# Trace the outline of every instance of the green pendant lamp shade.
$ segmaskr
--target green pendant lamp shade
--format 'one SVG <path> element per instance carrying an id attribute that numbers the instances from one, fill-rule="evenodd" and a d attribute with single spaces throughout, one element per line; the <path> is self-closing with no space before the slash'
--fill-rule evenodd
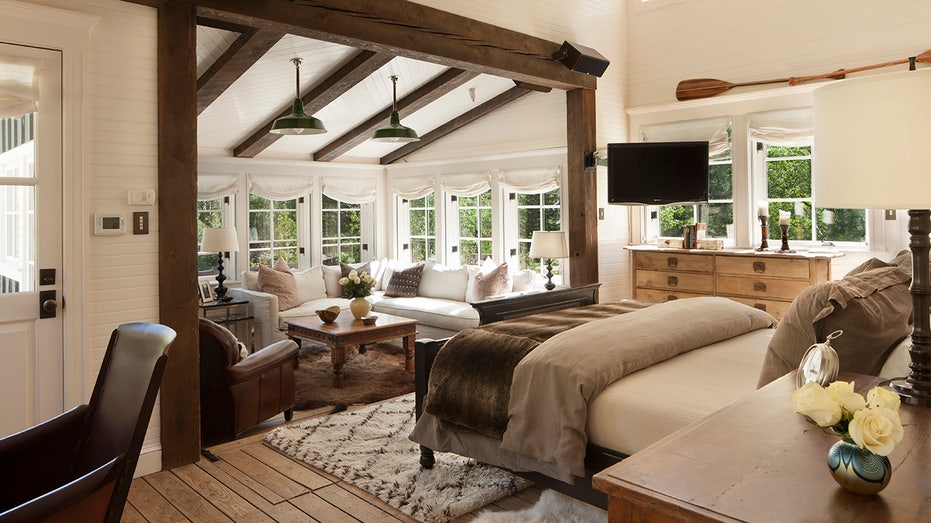
<path id="1" fill-rule="evenodd" d="M 393 102 L 389 125 L 376 130 L 371 140 L 378 142 L 398 143 L 419 141 L 420 139 L 416 132 L 412 129 L 401 124 L 398 111 L 396 107 L 397 103 L 396 96 L 396 85 L 398 77 L 393 74 L 390 78 L 393 84 Z"/>
<path id="2" fill-rule="evenodd" d="M 295 64 L 296 74 L 295 89 L 296 93 L 291 114 L 279 118 L 275 120 L 269 132 L 276 134 L 287 135 L 318 134 L 325 133 L 326 129 L 322 121 L 314 117 L 304 113 L 303 102 L 300 97 L 299 73 L 299 69 L 302 59 L 298 58 L 294 58 L 290 61 Z"/>

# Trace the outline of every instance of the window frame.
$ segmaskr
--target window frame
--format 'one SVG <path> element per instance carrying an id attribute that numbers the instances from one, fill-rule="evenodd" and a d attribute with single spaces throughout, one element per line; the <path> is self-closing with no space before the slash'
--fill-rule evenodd
<path id="1" fill-rule="evenodd" d="M 345 202 L 321 193 L 320 202 L 320 211 L 315 214 L 319 217 L 320 227 L 320 239 L 317 243 L 320 249 L 320 264 L 326 264 L 329 260 L 325 258 L 327 249 L 335 246 L 339 255 L 336 262 L 328 265 L 337 265 L 345 260 L 342 259 L 343 247 L 358 245 L 359 251 L 359 260 L 346 260 L 345 263 L 360 263 L 370 260 L 366 232 L 366 219 L 372 212 L 373 203 L 355 203 Z M 343 242 L 342 225 L 342 213 L 347 212 L 356 212 L 357 210 L 359 215 L 359 235 L 350 237 L 346 235 L 347 241 Z M 337 213 L 337 236 L 326 236 L 324 231 L 325 213 Z M 325 199 L 331 200 L 336 203 L 336 209 L 326 208 Z M 325 241 L 335 239 L 336 243 L 327 243 Z M 342 208 L 345 206 L 357 206 L 350 208 Z M 358 241 L 348 241 L 349 237 Z"/>
<path id="2" fill-rule="evenodd" d="M 247 235 L 246 262 L 250 268 L 256 265 L 253 261 L 253 252 L 261 250 L 271 250 L 271 257 L 269 265 L 274 265 L 277 259 L 276 252 L 289 248 L 293 248 L 296 254 L 294 262 L 288 261 L 289 265 L 294 263 L 296 267 L 302 267 L 302 243 L 305 229 L 302 225 L 302 215 L 306 214 L 305 205 L 307 195 L 278 200 L 249 192 L 248 197 L 248 203 L 246 207 Z M 252 210 L 252 195 L 270 202 L 280 202 L 295 201 L 295 206 L 293 210 L 295 214 L 295 231 L 294 246 L 277 247 L 273 245 L 268 249 L 254 249 L 252 244 L 260 240 L 252 239 L 252 214 L 260 211 L 272 213 L 276 210 L 273 203 L 266 209 Z M 275 223 L 273 214 L 269 220 L 270 235 L 273 237 L 269 240 L 261 240 L 262 242 L 290 241 L 274 239 Z M 289 209 L 280 209 L 281 212 L 293 212 Z"/>
<path id="3" fill-rule="evenodd" d="M 209 211 L 212 212 L 219 212 L 220 218 L 220 227 L 230 227 L 235 225 L 235 195 L 230 195 L 204 200 L 198 199 L 196 212 L 198 226 L 200 223 L 200 214 L 205 211 L 200 208 L 200 203 L 208 201 L 219 200 L 221 208 L 219 211 Z M 200 247 L 202 240 L 202 230 L 197 231 L 198 258 L 212 256 L 213 265 L 209 271 L 203 270 L 198 270 L 198 277 L 214 276 L 217 274 L 216 265 L 216 253 L 201 252 Z M 237 256 L 233 253 L 227 253 L 224 259 L 224 272 L 228 275 L 234 275 L 238 274 Z"/>
<path id="4" fill-rule="evenodd" d="M 504 211 L 503 216 L 506 246 L 508 253 L 508 259 L 516 270 L 530 269 L 541 274 L 545 274 L 545 260 L 540 259 L 535 263 L 524 263 L 524 259 L 534 260 L 523 255 L 522 245 L 525 245 L 524 252 L 529 252 L 532 233 L 526 238 L 521 238 L 520 223 L 520 214 L 522 210 L 531 209 L 537 209 L 539 213 L 539 222 L 543 228 L 536 230 L 557 231 L 564 230 L 563 217 L 563 188 L 561 184 L 554 189 L 546 191 L 521 191 L 507 188 L 503 188 Z M 559 225 L 556 229 L 547 228 L 545 214 L 547 210 L 557 210 Z M 560 284 L 564 271 L 563 260 L 553 259 L 553 269 L 554 279 Z M 520 195 L 540 195 L 540 203 L 533 205 L 522 205 L 520 201 Z M 557 204 L 545 204 L 546 195 L 557 192 Z"/>

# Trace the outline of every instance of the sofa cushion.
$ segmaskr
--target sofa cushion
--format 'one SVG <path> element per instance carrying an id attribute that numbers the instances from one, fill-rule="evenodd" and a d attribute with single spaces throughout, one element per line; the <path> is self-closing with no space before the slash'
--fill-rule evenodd
<path id="1" fill-rule="evenodd" d="M 393 272 L 385 292 L 386 297 L 416 297 L 418 289 L 424 268 L 424 264 L 418 264 L 411 267 L 398 271 Z"/>
<path id="2" fill-rule="evenodd" d="M 486 273 L 481 272 L 475 276 L 473 294 L 474 301 L 481 301 L 490 296 L 504 294 L 510 292 L 512 283 L 511 275 L 509 274 L 507 263 L 503 263 L 491 271 Z"/>
<path id="3" fill-rule="evenodd" d="M 343 296 L 344 288 L 339 284 L 339 280 L 341 277 L 341 269 L 337 266 L 329 266 L 325 265 L 322 266 L 326 292 L 327 297 L 334 298 L 338 298 Z"/>
<path id="4" fill-rule="evenodd" d="M 909 291 L 910 276 L 899 265 L 869 270 L 837 280 L 818 283 L 803 290 L 790 306 L 778 326 L 765 356 L 758 384 L 762 386 L 798 367 L 802 356 L 812 344 L 822 342 L 835 330 L 843 330 L 844 334 L 830 343 L 839 355 L 840 370 L 875 376 L 880 370 L 887 354 L 910 332 L 911 298 Z"/>
<path id="5" fill-rule="evenodd" d="M 530 269 L 525 269 L 512 274 L 512 285 L 511 292 L 519 292 L 531 290 L 537 287 L 537 272 Z"/>
<path id="6" fill-rule="evenodd" d="M 424 265 L 423 271 L 417 293 L 420 296 L 453 300 L 461 302 L 465 300 L 466 291 L 469 280 L 469 273 L 467 267 L 453 268 L 427 261 Z"/>
<path id="7" fill-rule="evenodd" d="M 303 302 L 327 297 L 327 293 L 322 266 L 318 266 L 300 271 L 291 271 L 295 278 L 299 299 Z"/>
<path id="8" fill-rule="evenodd" d="M 390 297 L 384 296 L 373 305 L 373 310 L 378 313 L 385 313 L 417 320 L 421 324 L 455 331 L 478 326 L 479 320 L 478 311 L 465 302 L 418 296 L 414 297 Z"/>
<path id="9" fill-rule="evenodd" d="M 273 294 L 278 297 L 279 312 L 296 307 L 302 303 L 298 293 L 294 275 L 289 270 L 283 271 L 269 268 L 265 266 L 259 266 L 258 276 L 257 280 L 259 289 L 262 292 Z"/>
<path id="10" fill-rule="evenodd" d="M 240 278 L 244 288 L 251 291 L 259 291 L 258 282 L 257 280 L 258 276 L 258 270 L 246 270 L 241 273 Z"/>

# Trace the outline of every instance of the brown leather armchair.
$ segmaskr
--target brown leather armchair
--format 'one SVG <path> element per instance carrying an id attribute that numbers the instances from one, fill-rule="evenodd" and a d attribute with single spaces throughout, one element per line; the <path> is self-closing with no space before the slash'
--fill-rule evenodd
<path id="1" fill-rule="evenodd" d="M 99 521 L 119 523 L 166 363 L 168 347 L 176 337 L 175 331 L 163 325 L 146 323 L 131 323 L 119 326 L 112 334 L 89 403 L 79 405 L 52 419 L 0 440 L 0 522 Z"/>
<path id="2" fill-rule="evenodd" d="M 240 357 L 240 344 L 229 330 L 205 318 L 200 318 L 200 397 L 202 438 L 204 442 L 227 441 L 267 419 L 283 412 L 286 420 L 291 421 L 295 399 L 295 385 L 294 370 L 298 365 L 298 346 L 293 340 L 283 340 L 272 344 L 244 358 Z"/>

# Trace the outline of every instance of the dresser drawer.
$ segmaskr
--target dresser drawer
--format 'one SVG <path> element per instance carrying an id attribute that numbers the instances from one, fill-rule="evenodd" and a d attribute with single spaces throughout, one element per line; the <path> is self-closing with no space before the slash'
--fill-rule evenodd
<path id="1" fill-rule="evenodd" d="M 634 299 L 640 300 L 661 302 L 666 301 L 672 301 L 678 299 L 692 298 L 697 297 L 708 296 L 708 294 L 704 294 L 654 289 L 636 288 L 635 290 Z"/>
<path id="2" fill-rule="evenodd" d="M 773 316 L 776 320 L 781 321 L 786 311 L 789 307 L 791 302 L 769 300 L 763 299 L 755 299 L 735 297 L 731 297 L 730 299 L 767 312 Z"/>
<path id="3" fill-rule="evenodd" d="M 712 273 L 714 268 L 714 257 L 705 255 L 688 254 L 673 252 L 638 252 L 635 256 L 635 269 L 660 270 L 667 270 L 705 272 Z"/>
<path id="4" fill-rule="evenodd" d="M 704 274 L 673 271 L 637 270 L 635 277 L 635 287 L 641 287 L 679 291 L 689 291 L 710 294 L 714 292 L 714 276 L 711 274 Z"/>
<path id="5" fill-rule="evenodd" d="M 803 290 L 811 284 L 806 280 L 802 281 L 773 278 L 759 278 L 728 276 L 716 276 L 715 281 L 716 294 L 722 296 L 730 296 L 734 295 L 765 298 L 791 301 Z"/>
<path id="6" fill-rule="evenodd" d="M 785 278 L 810 280 L 810 261 L 806 259 L 790 258 L 778 258 L 774 256 L 754 256 L 750 257 L 734 256 L 717 256 L 716 265 L 716 274 L 771 276 Z"/>

